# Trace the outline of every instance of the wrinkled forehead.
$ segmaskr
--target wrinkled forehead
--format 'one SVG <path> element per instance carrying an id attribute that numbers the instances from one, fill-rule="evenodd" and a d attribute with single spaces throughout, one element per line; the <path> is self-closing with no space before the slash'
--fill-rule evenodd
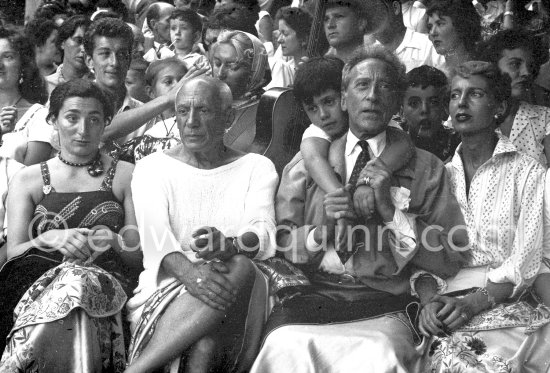
<path id="1" fill-rule="evenodd" d="M 386 62 L 382 60 L 373 58 L 368 58 L 356 64 L 350 71 L 350 78 L 351 80 L 364 78 L 381 80 L 386 81 L 392 83 L 396 83 L 395 73 L 390 65 Z"/>
<path id="2" fill-rule="evenodd" d="M 192 80 L 192 81 L 185 83 L 178 91 L 176 99 L 176 106 L 182 105 L 207 106 L 213 107 L 221 109 L 222 103 L 220 92 L 218 87 L 211 83 L 203 80 Z"/>

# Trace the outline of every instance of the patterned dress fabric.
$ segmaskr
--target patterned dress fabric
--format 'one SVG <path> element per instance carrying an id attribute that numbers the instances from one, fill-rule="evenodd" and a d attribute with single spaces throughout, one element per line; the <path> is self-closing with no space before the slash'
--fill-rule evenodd
<path id="1" fill-rule="evenodd" d="M 2 288 L 17 292 L 12 286 L 12 278 L 18 285 L 24 285 L 22 298 L 20 293 L 4 298 L 13 305 L 13 300 L 19 300 L 16 307 L 7 313 L 13 315 L 14 325 L 10 333 L 0 364 L 0 372 L 76 371 L 83 372 L 111 371 L 118 372 L 124 370 L 125 354 L 121 311 L 127 299 L 125 288 L 129 290 L 128 270 L 111 248 L 93 262 L 65 262 L 59 252 L 47 252 L 32 248 L 24 254 L 9 261 L 0 271 L 0 282 L 6 281 Z M 58 193 L 50 186 L 48 167 L 44 162 L 42 166 L 45 198 L 36 206 L 33 221 L 33 236 L 52 229 L 87 228 L 103 226 L 115 232 L 121 229 L 124 223 L 124 208 L 110 190 L 117 162 L 115 160 L 106 175 L 100 190 L 80 193 Z"/>
<path id="2" fill-rule="evenodd" d="M 460 290 L 461 296 L 485 286 L 486 279 L 496 283 L 514 283 L 514 294 L 509 303 L 504 303 L 476 315 L 466 324 L 456 331 L 444 336 L 435 336 L 426 341 L 426 348 L 422 363 L 422 372 L 475 372 L 500 373 L 523 372 L 545 372 L 550 369 L 545 342 L 550 336 L 550 309 L 539 303 L 525 288 L 532 283 L 542 264 L 542 207 L 544 180 L 544 168 L 531 158 L 520 153 L 506 137 L 501 137 L 494 150 L 492 158 L 479 167 L 471 181 L 470 189 L 466 189 L 464 167 L 461 159 L 459 146 L 451 162 L 447 166 L 450 176 L 453 193 L 457 198 L 466 222 L 472 253 L 472 257 L 466 269 L 483 268 L 486 272 L 474 287 Z M 448 279 L 449 285 L 458 286 Z"/>
<path id="3" fill-rule="evenodd" d="M 534 105 L 522 102 L 519 107 L 514 119 L 509 138 L 519 151 L 532 157 L 540 162 L 544 165 L 548 167 L 544 150 L 543 140 L 550 132 L 550 108 L 542 106 Z"/>

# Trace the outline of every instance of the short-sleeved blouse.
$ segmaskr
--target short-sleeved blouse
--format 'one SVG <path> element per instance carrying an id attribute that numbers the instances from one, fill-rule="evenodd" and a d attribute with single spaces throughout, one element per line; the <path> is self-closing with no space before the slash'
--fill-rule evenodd
<path id="1" fill-rule="evenodd" d="M 550 134 L 550 108 L 536 105 L 532 105 L 522 101 L 514 118 L 509 138 L 519 151 L 532 157 L 539 161 L 543 165 L 547 166 L 546 156 L 545 158 L 543 141 L 546 136 Z"/>
<path id="2" fill-rule="evenodd" d="M 2 136 L 2 145 L 0 148 L 0 156 L 14 159 L 18 162 L 23 163 L 25 158 L 29 142 L 37 141 L 51 144 L 53 131 L 53 127 L 47 123 L 46 118 L 48 112 L 47 108 L 40 104 L 33 104 L 19 120 L 16 124 L 13 131 Z"/>

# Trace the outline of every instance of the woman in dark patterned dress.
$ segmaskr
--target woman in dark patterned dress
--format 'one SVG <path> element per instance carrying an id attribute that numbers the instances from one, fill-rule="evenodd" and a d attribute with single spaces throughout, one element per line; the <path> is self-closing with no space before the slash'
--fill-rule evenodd
<path id="1" fill-rule="evenodd" d="M 60 155 L 46 162 L 27 168 L 16 174 L 8 200 L 8 222 L 10 229 L 8 235 L 8 261 L 0 273 L 2 305 L 1 316 L 12 315 L 14 321 L 0 365 L 0 372 L 71 371 L 79 372 L 120 371 L 124 370 L 125 356 L 121 311 L 131 288 L 132 272 L 140 273 L 141 255 L 137 230 L 128 228 L 136 225 L 130 187 L 133 166 L 99 153 L 99 143 L 103 132 L 113 115 L 112 100 L 94 83 L 78 79 L 60 85 L 52 93 L 48 120 L 59 133 Z"/>

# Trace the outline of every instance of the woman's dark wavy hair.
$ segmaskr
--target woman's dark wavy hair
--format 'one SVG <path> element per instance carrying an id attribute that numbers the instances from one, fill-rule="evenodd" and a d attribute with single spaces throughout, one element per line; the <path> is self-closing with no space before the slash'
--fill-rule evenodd
<path id="1" fill-rule="evenodd" d="M 97 84 L 86 79 L 74 79 L 61 84 L 56 87 L 51 94 L 50 101 L 49 112 L 46 119 L 50 124 L 57 118 L 64 103 L 67 99 L 72 97 L 89 98 L 94 98 L 98 100 L 103 108 L 104 118 L 107 126 L 109 124 L 114 115 L 114 100 L 109 93 L 98 86 Z"/>
<path id="2" fill-rule="evenodd" d="M 478 49 L 478 55 L 479 59 L 497 64 L 502 57 L 502 52 L 507 49 L 511 50 L 519 48 L 529 52 L 533 58 L 533 71 L 531 71 L 533 78 L 537 76 L 541 66 L 549 60 L 549 49 L 545 46 L 541 37 L 525 31 L 519 30 L 504 30 L 499 32 L 486 41 L 481 44 Z"/>
<path id="3" fill-rule="evenodd" d="M 432 16 L 434 14 L 451 18 L 454 27 L 459 37 L 466 49 L 472 51 L 477 43 L 481 40 L 481 33 L 482 29 L 481 24 L 481 18 L 470 1 L 460 0 L 438 0 L 436 1 L 432 1 L 426 12 L 427 16 Z"/>
<path id="4" fill-rule="evenodd" d="M 12 28 L 4 28 L 0 27 L 0 39 L 7 39 L 12 47 L 18 54 L 21 61 L 19 90 L 22 97 L 31 103 L 38 103 L 43 104 L 47 101 L 48 97 L 45 81 L 41 76 L 35 61 L 35 57 L 34 48 L 30 40 L 21 32 Z"/>
<path id="5" fill-rule="evenodd" d="M 276 21 L 283 20 L 287 23 L 289 27 L 293 29 L 296 33 L 297 38 L 301 41 L 306 41 L 307 42 L 311 27 L 312 23 L 312 17 L 306 10 L 299 8 L 287 6 L 279 9 L 276 16 Z"/>
<path id="6" fill-rule="evenodd" d="M 83 27 L 85 32 L 91 23 L 88 17 L 81 15 L 77 15 L 69 18 L 59 27 L 58 32 L 58 36 L 56 42 L 57 47 L 61 49 L 61 44 L 66 40 L 70 38 L 75 33 L 78 28 Z"/>

